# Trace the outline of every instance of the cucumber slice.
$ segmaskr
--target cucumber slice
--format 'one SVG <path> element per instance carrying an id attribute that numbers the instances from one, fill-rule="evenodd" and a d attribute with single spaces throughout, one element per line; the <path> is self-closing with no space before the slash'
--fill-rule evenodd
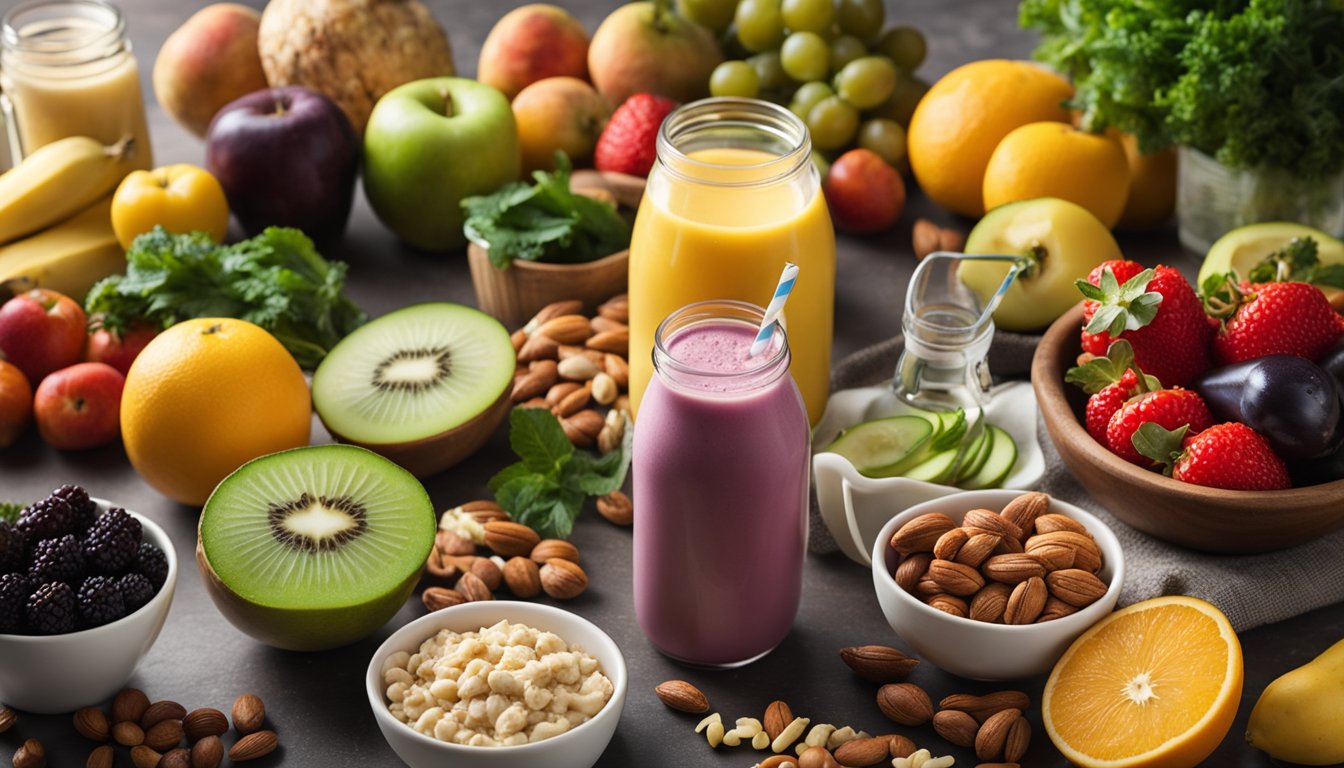
<path id="1" fill-rule="evenodd" d="M 905 478 L 935 483 L 944 483 L 950 480 L 956 469 L 955 461 L 959 451 L 954 447 L 934 454 L 931 458 L 911 468 L 904 473 Z"/>
<path id="2" fill-rule="evenodd" d="M 982 468 L 989 455 L 993 441 L 993 434 L 987 427 L 983 427 L 967 448 L 965 457 L 957 472 L 953 482 L 959 484 L 973 476 Z"/>
<path id="3" fill-rule="evenodd" d="M 933 439 L 933 446 L 935 450 L 942 451 L 959 447 L 968 431 L 968 423 L 964 409 L 948 412 L 942 412 L 938 414 L 944 430 Z"/>
<path id="4" fill-rule="evenodd" d="M 862 423 L 842 432 L 824 451 L 840 454 L 851 462 L 860 473 L 872 477 L 885 477 L 900 474 L 908 467 L 924 459 L 922 451 L 934 433 L 934 427 L 928 420 L 918 416 L 895 416 Z"/>
<path id="5" fill-rule="evenodd" d="M 1012 437 L 1005 430 L 993 425 L 987 425 L 986 430 L 992 433 L 992 443 L 983 465 L 978 472 L 958 485 L 967 489 L 983 489 L 999 486 L 1011 472 L 1017 460 L 1018 448 Z"/>

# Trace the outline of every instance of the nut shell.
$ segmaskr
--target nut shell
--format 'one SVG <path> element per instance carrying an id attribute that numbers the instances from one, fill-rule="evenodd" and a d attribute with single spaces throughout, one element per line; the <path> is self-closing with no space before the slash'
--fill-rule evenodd
<path id="1" fill-rule="evenodd" d="M 250 734 L 259 730 L 263 725 L 266 713 L 263 702 L 257 695 L 250 693 L 244 693 L 237 698 L 233 704 L 231 714 L 234 728 L 242 734 Z"/>

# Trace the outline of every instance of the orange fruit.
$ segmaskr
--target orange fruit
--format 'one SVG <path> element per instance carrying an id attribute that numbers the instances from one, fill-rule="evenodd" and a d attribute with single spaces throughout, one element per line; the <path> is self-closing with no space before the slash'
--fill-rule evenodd
<path id="1" fill-rule="evenodd" d="M 1168 595 L 1137 603 L 1108 615 L 1075 640 L 1055 666 L 1046 684 L 1041 704 L 1043 722 L 1050 739 L 1069 761 L 1084 768 L 1191 768 L 1207 758 L 1224 738 L 1235 718 L 1243 683 L 1243 661 L 1238 639 L 1226 617 L 1215 606 L 1196 598 Z"/>
<path id="2" fill-rule="evenodd" d="M 983 176 L 983 202 L 988 210 L 1003 204 L 1041 197 L 1053 197 L 1068 200 L 1088 210 L 1109 229 L 1114 227 L 1124 209 L 1129 194 L 1130 173 L 1124 150 L 1117 139 L 1100 134 L 1088 133 L 1061 122 L 1034 122 L 1014 129 L 1005 136 L 993 151 Z"/>
<path id="3" fill-rule="evenodd" d="M 262 455 L 308 444 L 312 420 L 308 386 L 297 363 L 281 343 L 267 331 L 247 321 L 230 318 L 203 318 L 184 321 L 160 333 L 141 351 L 127 373 L 120 415 L 124 446 L 131 464 L 149 485 L 180 503 L 202 506 L 218 482 L 247 461 Z"/>
<path id="4" fill-rule="evenodd" d="M 33 408 L 34 392 L 26 376 L 18 367 L 4 359 L 3 353 L 0 351 L 0 449 L 15 443 L 33 416 Z"/>
<path id="5" fill-rule="evenodd" d="M 1039 121 L 1066 122 L 1071 118 L 1062 103 L 1073 95 L 1073 88 L 1065 79 L 1029 62 L 999 59 L 977 61 L 961 66 L 934 83 L 915 108 L 907 130 L 908 155 L 914 176 L 928 198 L 961 215 L 979 217 L 987 210 L 982 198 L 982 183 L 990 156 L 1003 138 L 1016 127 Z"/>
<path id="6" fill-rule="evenodd" d="M 1130 179 L 1129 192 L 1124 209 L 1117 224 L 1118 228 L 1135 231 L 1152 230 L 1166 222 L 1175 209 L 1177 157 L 1175 148 L 1171 147 L 1144 155 L 1139 151 L 1137 141 L 1132 134 L 1115 132 L 1119 137 L 1127 159 Z"/>

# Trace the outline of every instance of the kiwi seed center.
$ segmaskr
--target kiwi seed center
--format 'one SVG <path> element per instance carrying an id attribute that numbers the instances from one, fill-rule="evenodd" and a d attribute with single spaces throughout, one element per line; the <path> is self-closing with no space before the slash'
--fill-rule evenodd
<path id="1" fill-rule="evenodd" d="M 425 348 L 398 351 L 383 360 L 374 368 L 372 384 L 377 389 L 383 391 L 394 391 L 421 392 L 432 388 L 448 378 L 451 371 L 451 353 L 445 345 Z"/>
<path id="2" fill-rule="evenodd" d="M 278 505 L 272 505 L 268 511 L 268 519 L 273 537 L 282 544 L 296 551 L 317 552 L 337 549 L 356 539 L 367 530 L 367 513 L 363 505 L 347 496 L 328 497 L 320 496 L 314 497 L 304 491 L 297 499 Z"/>

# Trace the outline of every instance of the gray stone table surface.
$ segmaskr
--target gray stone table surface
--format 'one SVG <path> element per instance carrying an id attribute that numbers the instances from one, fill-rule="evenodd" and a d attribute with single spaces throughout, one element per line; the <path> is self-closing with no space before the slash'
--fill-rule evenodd
<path id="1" fill-rule="evenodd" d="M 415 598 L 380 632 L 347 648 L 314 654 L 279 651 L 257 643 L 228 624 L 209 601 L 193 563 L 197 509 L 175 505 L 138 480 L 119 446 L 88 453 L 60 453 L 48 448 L 31 435 L 0 454 L 0 498 L 37 498 L 63 482 L 73 482 L 159 521 L 169 531 L 183 567 L 166 627 L 130 682 L 156 699 L 227 709 L 236 696 L 249 690 L 263 697 L 283 747 L 256 766 L 355 767 L 399 764 L 377 730 L 364 693 L 363 675 L 373 650 L 394 628 L 424 612 Z M 840 661 L 836 651 L 845 646 L 873 643 L 901 645 L 878 611 L 868 571 L 837 555 L 807 558 L 803 601 L 791 635 L 765 659 L 735 671 L 709 672 L 681 667 L 655 652 L 638 630 L 632 608 L 630 531 L 609 525 L 588 510 L 573 533 L 591 577 L 590 590 L 564 606 L 595 621 L 614 637 L 627 656 L 631 687 L 620 727 L 599 766 L 749 766 L 761 756 L 748 748 L 711 750 L 692 730 L 696 718 L 672 713 L 654 697 L 653 686 L 672 677 L 697 682 L 726 719 L 759 714 L 771 699 L 784 699 L 802 716 L 879 733 L 894 730 L 874 705 L 875 686 L 860 681 Z M 877 237 L 839 239 L 834 360 L 898 332 L 904 286 L 913 268 L 909 225 L 920 215 L 967 230 L 972 222 L 954 218 L 913 191 L 907 213 L 895 230 Z M 426 255 L 404 248 L 375 220 L 361 194 L 344 240 L 326 255 L 349 261 L 349 293 L 374 316 L 429 299 L 475 303 L 464 254 Z M 888 19 L 917 25 L 928 35 L 930 54 L 919 74 L 930 80 L 973 58 L 1028 56 L 1033 38 L 1015 27 L 1015 4 L 1004 0 L 886 0 Z M 1310 659 L 1344 634 L 1344 604 L 1242 634 L 1246 683 L 1237 722 L 1208 765 L 1249 767 L 1271 765 L 1270 759 L 1244 745 L 1241 735 L 1252 704 L 1268 681 Z M 204 145 L 172 122 L 153 100 L 148 71 L 164 38 L 204 3 L 200 0 L 121 0 L 140 64 L 158 164 L 204 161 Z M 448 32 L 460 74 L 473 75 L 480 44 L 493 22 L 519 2 L 426 1 Z M 475 457 L 425 483 L 438 509 L 486 495 L 486 479 L 511 459 L 503 430 Z M 0 737 L 0 760 L 6 761 L 25 737 L 44 741 L 52 767 L 82 766 L 91 746 L 74 733 L 69 717 L 22 715 L 18 725 Z M 1182 252 L 1171 229 L 1147 236 L 1122 238 L 1126 253 L 1147 263 L 1167 262 L 1192 271 L 1196 256 Z M 957 679 L 925 663 L 912 677 L 936 699 L 954 692 L 985 692 L 1000 687 Z M 1045 735 L 1038 711 L 1031 712 L 1033 739 L 1025 766 L 1066 766 Z M 617 0 L 560 0 L 593 31 Z M 948 746 L 927 727 L 898 729 L 941 754 Z M 977 763 L 970 750 L 952 749 L 960 766 Z M 1037 701 L 1044 680 L 1018 681 Z M 330 440 L 315 419 L 314 441 Z"/>

